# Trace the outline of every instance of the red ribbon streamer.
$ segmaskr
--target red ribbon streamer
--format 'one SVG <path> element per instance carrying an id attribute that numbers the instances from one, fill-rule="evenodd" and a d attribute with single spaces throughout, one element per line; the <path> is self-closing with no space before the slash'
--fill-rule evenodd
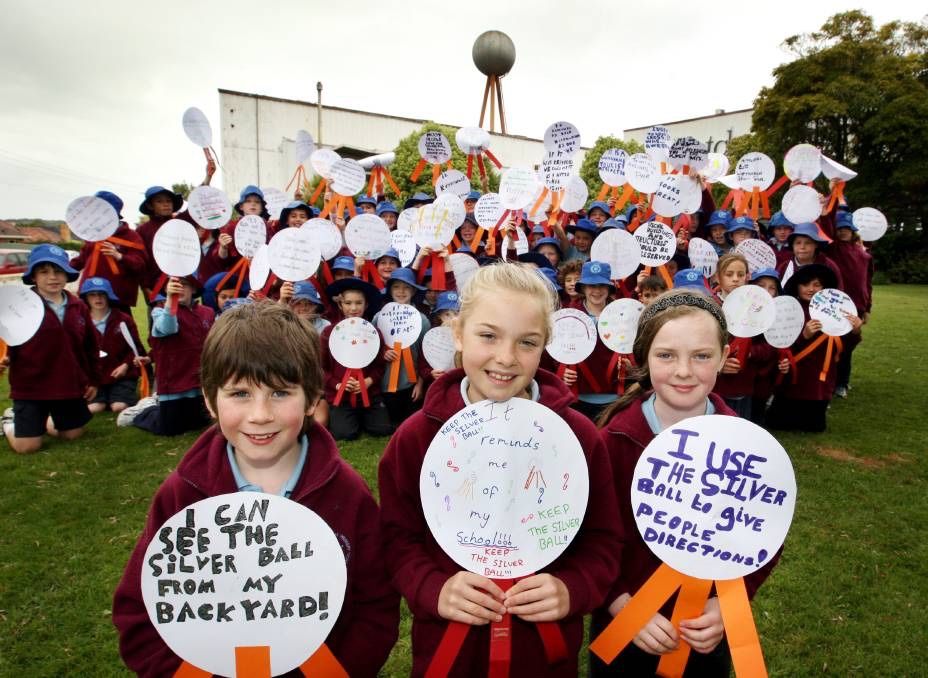
<path id="1" fill-rule="evenodd" d="M 346 391 L 348 380 L 353 377 L 358 381 L 362 398 L 363 407 L 370 407 L 370 401 L 364 375 L 362 370 L 358 368 L 348 368 L 345 373 L 337 390 L 335 398 L 333 400 L 333 405 L 339 406 Z M 351 393 L 350 397 L 351 407 L 357 407 L 357 393 Z"/>

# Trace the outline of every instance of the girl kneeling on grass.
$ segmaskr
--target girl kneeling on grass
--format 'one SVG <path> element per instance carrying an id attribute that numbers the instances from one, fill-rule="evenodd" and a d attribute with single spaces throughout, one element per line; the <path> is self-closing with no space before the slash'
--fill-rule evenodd
<path id="1" fill-rule="evenodd" d="M 638 381 L 625 395 L 604 411 L 600 419 L 601 434 L 612 464 L 621 520 L 626 538 L 619 575 L 606 599 L 606 605 L 594 613 L 590 637 L 595 638 L 661 564 L 645 543 L 637 529 L 631 504 L 631 484 L 636 464 L 645 448 L 657 434 L 687 418 L 707 414 L 735 415 L 712 389 L 728 355 L 726 323 L 720 307 L 704 294 L 675 289 L 662 295 L 642 312 L 633 351 L 638 367 Z M 622 675 L 654 675 L 661 655 L 675 650 L 681 640 L 691 645 L 686 675 L 728 677 L 731 662 L 717 597 L 711 596 L 700 617 L 681 621 L 679 630 L 670 621 L 675 596 L 661 609 L 608 667 L 595 654 L 590 657 L 591 676 Z M 779 552 L 767 565 L 744 579 L 751 598 L 779 558 Z"/>
<path id="2" fill-rule="evenodd" d="M 452 326 L 460 367 L 444 373 L 428 390 L 422 409 L 404 422 L 390 440 L 379 467 L 382 531 L 387 548 L 385 557 L 394 585 L 405 596 L 413 616 L 412 640 L 413 676 L 423 676 L 450 621 L 473 625 L 457 657 L 452 675 L 486 675 L 490 643 L 489 623 L 511 613 L 512 676 L 577 676 L 577 656 L 583 636 L 583 615 L 599 605 L 616 575 L 622 537 L 614 517 L 617 508 L 605 452 L 592 423 L 569 406 L 574 398 L 569 388 L 554 375 L 538 367 L 551 331 L 551 316 L 558 302 L 549 285 L 529 266 L 502 263 L 481 268 L 462 291 L 460 313 Z M 564 553 L 540 573 L 524 578 L 506 592 L 490 579 L 461 569 L 440 547 L 428 527 L 422 508 L 418 479 L 429 444 L 446 421 L 466 406 L 483 400 L 506 401 L 515 397 L 530 398 L 550 408 L 567 422 L 581 443 L 589 467 L 590 489 L 587 511 L 576 538 Z M 567 644 L 567 661 L 548 665 L 535 622 L 558 622 Z"/>

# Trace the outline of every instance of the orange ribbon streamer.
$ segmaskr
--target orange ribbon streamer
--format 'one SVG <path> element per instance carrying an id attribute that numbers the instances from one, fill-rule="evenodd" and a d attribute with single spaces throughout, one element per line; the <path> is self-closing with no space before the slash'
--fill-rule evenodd
<path id="1" fill-rule="evenodd" d="M 243 283 L 244 279 L 248 272 L 251 259 L 247 257 L 243 257 L 234 264 L 216 286 L 217 293 L 224 288 L 225 283 L 238 272 L 236 283 L 234 290 L 234 296 L 238 299 Z"/>
<path id="2" fill-rule="evenodd" d="M 146 365 L 142 364 L 140 367 L 140 379 L 138 391 L 140 400 L 150 396 L 150 384 L 149 377 Z"/>
<path id="3" fill-rule="evenodd" d="M 328 180 L 322 177 L 315 190 L 309 199 L 308 204 L 313 205 L 324 192 L 328 186 Z"/>
<path id="4" fill-rule="evenodd" d="M 355 217 L 357 213 L 353 200 L 350 196 L 346 196 L 335 193 L 330 201 L 324 205 L 323 209 L 319 216 L 324 219 L 332 214 L 340 218 L 343 214 L 345 209 L 347 209 L 351 218 Z"/>
<path id="5" fill-rule="evenodd" d="M 847 183 L 843 180 L 839 180 L 836 184 L 830 196 L 826 211 L 827 212 L 831 212 L 839 201 L 843 203 L 844 199 L 844 189 Z"/>
<path id="6" fill-rule="evenodd" d="M 235 648 L 236 666 L 236 677 L 258 678 L 271 677 L 270 650 L 270 646 L 260 646 L 250 647 L 240 646 Z M 348 678 L 348 674 L 326 644 L 322 644 L 299 668 L 306 678 Z M 209 678 L 212 674 L 187 662 L 183 661 L 174 674 L 174 678 Z"/>
<path id="7" fill-rule="evenodd" d="M 732 580 L 720 580 L 715 582 L 721 613 L 736 676 L 748 676 L 760 678 L 767 678 L 767 673 L 759 640 L 743 578 L 739 578 Z"/>
<path id="8" fill-rule="evenodd" d="M 701 616 L 707 602 L 713 581 L 686 577 L 681 586 L 670 621 L 674 628 L 678 629 L 681 621 Z M 677 649 L 662 656 L 657 666 L 657 674 L 661 676 L 682 676 L 690 653 L 690 646 L 684 641 L 678 643 Z"/>
<path id="9" fill-rule="evenodd" d="M 197 667 L 185 661 L 183 661 L 175 672 L 174 674 L 174 678 L 212 678 L 213 674 Z"/>
<path id="10" fill-rule="evenodd" d="M 823 343 L 827 340 L 826 353 L 822 368 L 819 377 L 819 381 L 826 381 L 828 372 L 833 358 L 835 362 L 837 362 L 843 349 L 843 343 L 839 337 L 834 337 L 822 334 L 793 358 L 793 364 L 797 363 L 805 358 Z"/>
<path id="11" fill-rule="evenodd" d="M 112 274 L 118 274 L 119 270 L 117 265 L 113 258 L 102 254 L 102 246 L 105 241 L 115 245 L 120 245 L 142 251 L 144 250 L 144 245 L 131 241 L 111 236 L 101 241 L 95 242 L 87 268 L 87 277 L 93 277 L 96 273 L 98 263 L 101 256 L 104 256 Z"/>
<path id="12" fill-rule="evenodd" d="M 401 342 L 394 342 L 393 349 L 396 354 L 396 358 L 391 363 L 387 392 L 393 393 L 397 391 L 401 362 L 405 369 L 407 380 L 411 383 L 416 383 L 417 379 L 414 367 L 412 352 L 410 348 L 403 348 Z"/>
<path id="13" fill-rule="evenodd" d="M 296 183 L 296 188 L 298 189 L 308 183 L 308 180 L 306 176 L 305 170 L 302 164 L 299 164 L 287 185 L 286 184 L 285 190 L 289 190 L 292 184 Z"/>
<path id="14" fill-rule="evenodd" d="M 349 678 L 349 675 L 331 651 L 326 644 L 322 644 L 316 652 L 299 667 L 306 678 L 315 678 L 319 677 L 328 678 Z"/>
<path id="15" fill-rule="evenodd" d="M 371 196 L 380 195 L 385 195 L 384 186 L 385 180 L 397 198 L 399 197 L 400 191 L 388 169 L 380 165 L 375 165 L 371 170 L 369 184 L 368 182 L 367 194 Z"/>
<path id="16" fill-rule="evenodd" d="M 237 646 L 235 649 L 235 656 L 236 678 L 271 678 L 270 646 Z"/>

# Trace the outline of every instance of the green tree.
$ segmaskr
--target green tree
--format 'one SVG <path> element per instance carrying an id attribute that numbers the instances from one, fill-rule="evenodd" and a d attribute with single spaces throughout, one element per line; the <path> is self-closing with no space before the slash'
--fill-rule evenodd
<path id="1" fill-rule="evenodd" d="M 635 140 L 624 141 L 610 135 L 597 137 L 592 148 L 587 151 L 579 171 L 580 176 L 586 184 L 590 193 L 590 200 L 595 199 L 603 184 L 598 172 L 598 163 L 603 153 L 612 148 L 618 148 L 626 151 L 629 155 L 644 152 L 644 146 Z"/>
<path id="2" fill-rule="evenodd" d="M 194 189 L 193 185 L 187 182 L 181 182 L 172 184 L 171 190 L 176 193 L 180 194 L 185 201 L 187 199 L 190 193 Z"/>

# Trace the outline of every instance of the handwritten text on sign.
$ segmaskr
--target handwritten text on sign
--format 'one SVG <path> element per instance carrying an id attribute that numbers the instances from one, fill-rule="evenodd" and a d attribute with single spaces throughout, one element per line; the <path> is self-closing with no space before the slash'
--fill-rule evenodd
<path id="1" fill-rule="evenodd" d="M 314 511 L 282 497 L 261 493 L 242 492 L 208 498 L 187 507 L 165 522 L 146 549 L 142 571 L 142 595 L 152 623 L 172 650 L 192 665 L 218 675 L 235 675 L 235 646 L 271 646 L 271 672 L 278 676 L 299 666 L 324 642 L 339 614 L 344 598 L 347 577 L 345 561 L 339 541 L 326 523 Z"/>

